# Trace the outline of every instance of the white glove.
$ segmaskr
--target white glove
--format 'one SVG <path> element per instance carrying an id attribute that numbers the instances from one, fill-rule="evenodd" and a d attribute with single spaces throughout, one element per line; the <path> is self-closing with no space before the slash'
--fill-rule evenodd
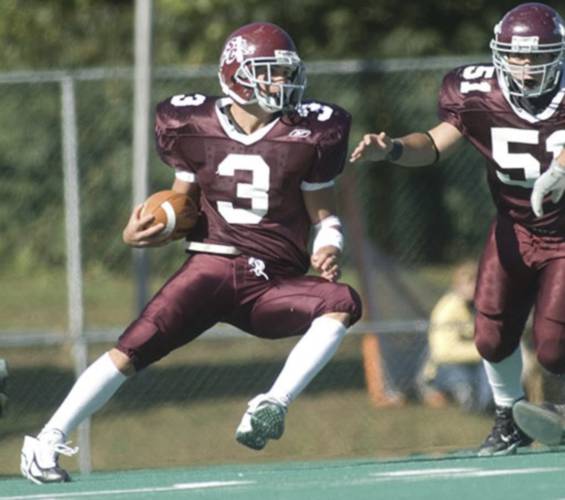
<path id="1" fill-rule="evenodd" d="M 546 195 L 551 194 L 551 201 L 556 204 L 561 198 L 565 190 L 565 169 L 560 167 L 555 160 L 554 160 L 546 171 L 538 177 L 534 184 L 530 200 L 531 200 L 532 209 L 534 213 L 538 218 L 543 216 L 543 200 Z"/>

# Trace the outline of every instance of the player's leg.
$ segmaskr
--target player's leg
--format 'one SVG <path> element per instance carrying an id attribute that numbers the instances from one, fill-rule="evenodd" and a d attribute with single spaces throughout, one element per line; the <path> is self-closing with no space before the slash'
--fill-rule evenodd
<path id="1" fill-rule="evenodd" d="M 315 278 L 306 277 L 287 281 L 271 289 L 256 301 L 251 316 L 251 329 L 254 334 L 270 338 L 279 338 L 302 334 L 302 337 L 290 353 L 281 372 L 270 389 L 251 400 L 248 408 L 236 432 L 236 439 L 241 443 L 254 449 L 262 449 L 269 439 L 279 439 L 284 431 L 284 419 L 288 406 L 304 389 L 334 355 L 346 332 L 347 327 L 359 319 L 361 312 L 361 303 L 359 297 L 352 289 L 345 285 L 336 284 Z"/>
<path id="2" fill-rule="evenodd" d="M 77 380 L 65 399 L 37 437 L 25 436 L 22 450 L 21 471 L 24 476 L 36 483 L 59 482 L 65 482 L 70 480 L 69 476 L 65 470 L 59 467 L 58 460 L 59 455 L 73 456 L 79 448 L 71 448 L 67 442 L 66 436 L 83 420 L 92 414 L 107 402 L 127 378 L 125 371 L 121 371 L 119 367 L 126 367 L 129 361 L 126 356 L 115 349 L 104 354 L 86 369 Z"/>
<path id="3" fill-rule="evenodd" d="M 67 445 L 66 438 L 80 423 L 98 410 L 110 399 L 129 376 L 161 358 L 173 350 L 189 342 L 214 324 L 221 316 L 226 314 L 226 304 L 230 303 L 232 291 L 221 285 L 227 282 L 225 275 L 231 271 L 231 262 L 227 259 L 198 256 L 192 258 L 175 274 L 151 300 L 139 317 L 128 327 L 120 338 L 116 347 L 99 358 L 82 373 L 63 402 L 36 438 L 26 435 L 22 451 L 21 470 L 25 477 L 37 483 L 69 481 L 68 474 L 58 466 L 59 454 L 72 455 L 78 450 Z"/>
<path id="4" fill-rule="evenodd" d="M 535 307 L 533 335 L 536 353 L 539 363 L 550 375 L 561 376 L 565 373 L 565 295 L 562 291 L 565 280 L 565 259 L 559 258 L 550 261 L 540 273 L 539 289 Z M 557 445 L 565 443 L 565 405 L 563 399 L 544 403 L 538 406 L 526 401 L 521 401 L 514 405 L 513 414 L 517 424 L 528 435 L 540 442 L 549 445 Z"/>
<path id="5" fill-rule="evenodd" d="M 515 424 L 512 417 L 512 406 L 518 400 L 524 397 L 521 381 L 522 369 L 522 360 L 519 346 L 522 332 L 533 302 L 536 280 L 536 273 L 525 265 L 520 254 L 520 242 L 511 222 L 499 218 L 491 228 L 480 263 L 475 302 L 477 311 L 475 323 L 475 342 L 478 350 L 482 357 L 487 377 L 492 390 L 495 404 L 495 421 L 492 429 L 480 448 L 479 455 L 498 455 L 514 453 L 519 446 L 529 445 L 532 441 L 521 432 Z"/>

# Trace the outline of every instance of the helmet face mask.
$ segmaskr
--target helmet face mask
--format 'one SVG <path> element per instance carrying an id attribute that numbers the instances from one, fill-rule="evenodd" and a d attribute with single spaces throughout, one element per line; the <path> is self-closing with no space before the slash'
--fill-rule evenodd
<path id="1" fill-rule="evenodd" d="M 265 111 L 272 112 L 285 111 L 300 104 L 304 92 L 306 80 L 303 64 L 295 53 L 278 55 L 274 58 L 249 58 L 241 64 L 234 77 L 236 82 L 253 90 L 255 100 Z"/>
<path id="2" fill-rule="evenodd" d="M 537 3 L 523 4 L 508 12 L 495 27 L 494 36 L 490 43 L 493 56 L 493 63 L 499 76 L 510 95 L 521 97 L 537 97 L 552 91 L 556 88 L 560 81 L 565 47 L 565 28 L 562 20 L 555 10 L 545 5 Z"/>
<path id="3" fill-rule="evenodd" d="M 290 111 L 300 104 L 306 85 L 305 68 L 296 51 L 293 41 L 282 29 L 269 23 L 254 23 L 241 28 L 228 37 L 220 61 L 219 78 L 223 92 L 239 104 L 244 105 L 256 103 L 264 110 L 270 113 Z"/>
<path id="4" fill-rule="evenodd" d="M 523 97 L 536 97 L 551 91 L 558 85 L 561 74 L 563 51 L 563 47 L 547 47 L 539 46 L 518 50 L 510 44 L 495 43 L 494 39 L 491 43 L 494 65 L 505 81 L 508 91 L 512 95 Z"/>

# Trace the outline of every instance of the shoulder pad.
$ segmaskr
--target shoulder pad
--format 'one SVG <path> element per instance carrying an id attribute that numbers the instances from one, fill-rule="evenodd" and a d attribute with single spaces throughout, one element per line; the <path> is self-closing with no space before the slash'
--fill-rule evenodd
<path id="1" fill-rule="evenodd" d="M 442 88 L 446 90 L 450 89 L 461 94 L 468 94 L 474 91 L 486 92 L 491 89 L 494 81 L 496 81 L 496 74 L 495 67 L 490 63 L 477 63 L 458 67 L 447 73 L 443 79 Z"/>
<path id="2" fill-rule="evenodd" d="M 187 124 L 190 120 L 196 116 L 201 116 L 209 113 L 213 106 L 216 98 L 197 93 L 191 94 L 181 94 L 170 97 L 162 101 L 157 105 L 156 112 L 157 121 L 168 128 L 177 128 Z"/>
<path id="3" fill-rule="evenodd" d="M 300 116 L 301 119 L 306 121 L 308 125 L 319 130 L 324 130 L 336 128 L 342 128 L 349 129 L 351 119 L 351 115 L 344 109 L 334 104 L 326 103 L 319 101 L 305 101 L 296 109 L 296 113 Z"/>

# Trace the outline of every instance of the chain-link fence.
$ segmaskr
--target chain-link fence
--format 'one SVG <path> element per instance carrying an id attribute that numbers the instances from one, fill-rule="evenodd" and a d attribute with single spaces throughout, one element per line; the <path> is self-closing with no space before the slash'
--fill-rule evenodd
<path id="1" fill-rule="evenodd" d="M 1 355 L 10 366 L 10 408 L 1 424 L 0 474 L 17 471 L 18 449 L 23 434 L 37 432 L 73 383 L 72 352 L 61 340 L 68 330 L 66 262 L 61 103 L 62 81 L 73 81 L 76 102 L 84 308 L 84 328 L 91 343 L 90 360 L 136 315 L 130 250 L 120 240 L 131 206 L 132 73 L 126 69 L 0 75 L 0 197 Z M 426 355 L 426 323 L 431 307 L 449 283 L 451 265 L 465 257 L 477 257 L 492 211 L 480 159 L 468 146 L 449 161 L 416 171 L 384 164 L 348 166 L 356 190 L 340 198 L 341 207 L 361 215 L 368 234 L 365 240 L 347 224 L 349 243 L 345 262 L 346 280 L 363 288 L 374 314 L 356 331 L 379 332 L 379 346 L 363 347 L 360 335 L 350 337 L 337 357 L 306 392 L 289 416 L 289 436 L 259 458 L 295 458 L 377 454 L 401 454 L 408 451 L 475 445 L 486 429 L 482 420 L 470 420 L 464 434 L 424 427 L 438 419 L 424 409 L 410 406 L 376 413 L 365 391 L 366 377 L 381 376 L 382 390 L 402 394 L 401 400 L 417 400 L 416 379 Z M 201 340 L 131 380 L 93 422 L 95 468 L 222 462 L 253 459 L 243 452 L 231 450 L 231 435 L 249 398 L 270 385 L 293 342 L 266 343 L 255 339 Z M 338 103 L 353 114 L 352 147 L 366 131 L 387 130 L 393 135 L 430 128 L 436 121 L 436 97 L 443 73 L 467 59 L 434 59 L 370 62 L 347 61 L 310 64 L 308 97 Z M 154 73 L 153 96 L 155 102 L 174 94 L 194 92 L 217 94 L 216 68 L 158 69 Z M 150 251 L 152 290 L 184 260 L 181 244 Z M 174 174 L 151 153 L 150 192 L 169 187 Z M 355 250 L 369 243 L 370 252 L 365 254 L 366 269 L 356 268 Z M 378 373 L 367 369 L 370 356 L 376 356 Z M 400 431 L 405 418 L 420 425 Z"/>

